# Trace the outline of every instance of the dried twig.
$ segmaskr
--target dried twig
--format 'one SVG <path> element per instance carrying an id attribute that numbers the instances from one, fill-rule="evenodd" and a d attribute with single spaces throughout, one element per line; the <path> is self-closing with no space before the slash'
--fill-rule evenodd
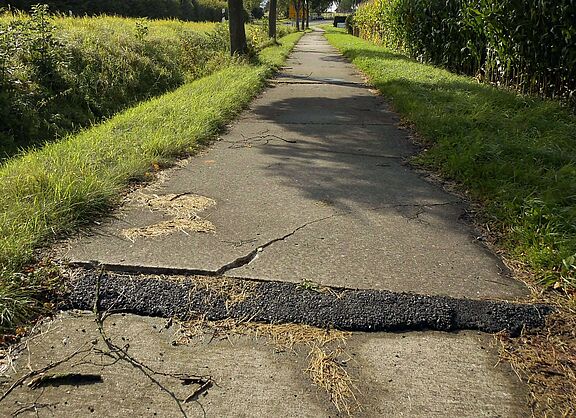
<path id="1" fill-rule="evenodd" d="M 72 353 L 65 357 L 60 360 L 51 363 L 46 366 L 36 370 L 32 370 L 14 382 L 0 397 L 0 402 L 6 398 L 12 391 L 23 384 L 28 379 L 42 374 L 70 360 L 76 356 L 83 353 L 87 353 L 91 351 L 92 347 L 85 349 L 84 347 L 89 344 L 93 345 L 94 341 L 91 341 L 85 343 L 80 347 Z"/>

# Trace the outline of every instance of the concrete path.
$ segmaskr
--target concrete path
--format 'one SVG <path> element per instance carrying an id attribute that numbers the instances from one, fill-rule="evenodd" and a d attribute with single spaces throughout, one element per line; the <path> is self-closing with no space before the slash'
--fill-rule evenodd
<path id="1" fill-rule="evenodd" d="M 80 265 L 99 263 L 110 269 L 147 273 L 196 273 L 200 277 L 160 277 L 164 280 L 190 283 L 182 298 L 159 292 L 156 296 L 186 305 L 201 287 L 217 295 L 226 309 L 251 297 L 259 304 L 250 281 L 236 281 L 222 276 L 297 283 L 302 292 L 337 292 L 323 286 L 410 292 L 460 298 L 517 300 L 527 295 L 527 288 L 510 277 L 501 262 L 476 239 L 477 234 L 466 221 L 466 203 L 416 173 L 403 162 L 413 151 L 407 132 L 398 128 L 398 119 L 383 99 L 365 87 L 359 74 L 316 31 L 303 37 L 280 75 L 213 147 L 165 174 L 161 181 L 130 195 L 124 208 L 109 222 L 71 244 L 65 256 Z M 0 415 L 77 417 L 82 416 L 330 417 L 351 415 L 363 417 L 527 417 L 526 391 L 507 365 L 499 363 L 492 335 L 475 332 L 344 333 L 293 325 L 276 325 L 246 332 L 246 325 L 236 322 L 188 324 L 126 314 L 109 315 L 99 331 L 93 314 L 68 312 L 43 325 L 14 356 L 12 379 L 4 383 L 4 390 L 30 368 L 37 369 L 79 350 L 78 354 L 49 372 L 93 374 L 100 379 L 90 384 L 47 384 L 38 389 L 18 385 L 0 404 Z M 201 376 L 212 382 L 209 389 L 193 396 L 197 387 L 181 376 Z M 348 386 L 354 395 L 348 398 L 349 412 L 337 400 Z M 122 302 L 123 289 L 114 294 L 105 289 L 107 300 Z M 149 277 L 129 275 L 132 286 Z M 362 306 L 353 311 L 362 316 Z"/>
<path id="2" fill-rule="evenodd" d="M 398 128 L 398 116 L 390 111 L 387 103 L 367 88 L 353 66 L 345 62 L 327 43 L 319 31 L 303 38 L 280 75 L 273 84 L 208 152 L 190 160 L 187 166 L 171 173 L 164 183 L 141 190 L 145 197 L 136 197 L 114 221 L 72 246 L 67 256 L 73 261 L 87 262 L 94 260 L 106 264 L 146 270 L 180 269 L 194 271 L 217 271 L 224 266 L 236 267 L 220 271 L 229 276 L 298 282 L 309 280 L 325 285 L 353 288 L 379 289 L 472 298 L 516 299 L 528 293 L 521 283 L 510 279 L 503 264 L 482 245 L 466 220 L 465 202 L 425 180 L 403 162 L 413 151 L 406 132 Z M 126 232 L 168 221 L 175 216 L 169 211 L 155 210 L 148 200 L 153 195 L 168 196 L 183 197 L 211 198 L 210 205 L 196 210 L 197 217 L 210 222 L 210 231 L 201 233 L 184 230 L 150 238 L 126 237 Z M 249 255 L 259 248 L 263 249 L 254 258 Z"/>

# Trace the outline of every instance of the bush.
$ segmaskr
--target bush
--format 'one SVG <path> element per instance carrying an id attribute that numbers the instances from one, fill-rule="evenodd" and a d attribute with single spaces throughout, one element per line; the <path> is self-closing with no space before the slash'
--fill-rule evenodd
<path id="1" fill-rule="evenodd" d="M 154 19 L 160 19 L 173 18 L 190 21 L 209 21 L 220 22 L 222 17 L 222 8 L 227 8 L 226 2 L 219 0 L 46 0 L 41 3 L 47 4 L 51 10 L 66 14 L 71 14 L 77 16 L 94 16 L 103 14 L 130 17 L 146 17 Z M 36 0 L 7 0 L 7 5 L 20 10 L 29 11 L 40 1 Z"/>
<path id="2" fill-rule="evenodd" d="M 576 106 L 576 3 L 572 0 L 401 0 L 374 0 L 360 6 L 353 21 L 361 37 L 400 50 L 421 61 L 443 66 L 454 71 L 476 76 L 482 80 L 516 88 L 522 92 L 539 94 L 550 97 L 560 97 L 571 100 Z"/>
<path id="3" fill-rule="evenodd" d="M 21 14 L 0 16 L 0 151 L 4 156 L 13 154 L 17 149 L 63 136 L 93 122 L 108 117 L 137 102 L 175 88 L 186 81 L 207 75 L 236 61 L 229 53 L 229 37 L 226 25 L 189 23 L 178 21 L 151 21 L 108 17 L 88 18 L 50 17 L 45 6 L 34 7 L 31 16 Z M 264 33 L 255 31 L 250 38 L 252 51 L 260 49 L 268 40 Z"/>

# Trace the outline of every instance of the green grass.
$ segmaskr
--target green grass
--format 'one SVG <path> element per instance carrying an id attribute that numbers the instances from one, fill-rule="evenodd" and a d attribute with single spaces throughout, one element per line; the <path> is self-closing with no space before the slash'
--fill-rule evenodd
<path id="1" fill-rule="evenodd" d="M 557 102 L 519 95 L 513 92 L 478 83 L 475 79 L 456 75 L 445 70 L 418 63 L 393 51 L 352 36 L 327 26 L 326 38 L 354 64 L 368 76 L 372 84 L 385 96 L 391 99 L 396 110 L 411 123 L 424 140 L 427 149 L 415 158 L 416 163 L 435 170 L 465 186 L 473 198 L 482 204 L 486 221 L 494 231 L 499 232 L 500 242 L 512 258 L 525 264 L 544 285 L 555 285 L 574 291 L 576 282 L 576 117 Z"/>
<path id="2" fill-rule="evenodd" d="M 230 56 L 228 26 L 220 23 L 197 23 L 174 20 L 146 20 L 104 16 L 94 17 L 73 17 L 51 16 L 42 8 L 31 14 L 0 14 L 0 159 L 9 157 L 21 150 L 59 138 L 107 118 L 139 102 L 175 89 L 186 82 L 203 77 L 238 62 L 238 58 Z M 249 49 L 255 53 L 268 46 L 269 40 L 262 25 L 252 24 L 247 26 Z"/>
<path id="3" fill-rule="evenodd" d="M 295 33 L 281 39 L 281 45 L 265 49 L 260 53 L 262 64 L 237 64 L 206 77 L 186 84 L 175 91 L 143 103 L 122 113 L 99 125 L 9 161 L 0 168 L 0 265 L 2 269 L 0 285 L 0 328 L 6 328 L 22 322 L 38 307 L 39 285 L 45 275 L 37 274 L 40 279 L 30 279 L 30 275 L 17 273 L 34 260 L 34 251 L 77 229 L 91 220 L 104 216 L 118 202 L 122 192 L 131 182 L 149 179 L 156 166 L 167 166 L 179 156 L 192 153 L 201 145 L 212 139 L 222 126 L 236 115 L 262 88 L 273 67 L 280 65 L 302 34 Z"/>

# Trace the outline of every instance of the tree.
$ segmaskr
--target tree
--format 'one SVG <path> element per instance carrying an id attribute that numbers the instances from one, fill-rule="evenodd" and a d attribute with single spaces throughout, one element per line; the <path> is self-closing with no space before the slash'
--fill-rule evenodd
<path id="1" fill-rule="evenodd" d="M 302 0 L 291 0 L 295 10 L 296 16 L 296 27 L 297 31 L 300 31 L 300 14 L 302 7 Z M 304 22 L 302 22 L 302 29 L 304 29 Z"/>
<path id="2" fill-rule="evenodd" d="M 244 22 L 244 14 L 245 14 L 242 0 L 228 0 L 229 23 L 231 54 L 238 54 L 245 55 L 248 51 Z"/>
<path id="3" fill-rule="evenodd" d="M 336 11 L 340 13 L 346 13 L 351 12 L 355 9 L 357 2 L 356 0 L 338 0 L 337 2 L 337 6 Z"/>
<path id="4" fill-rule="evenodd" d="M 278 7 L 277 0 L 270 0 L 269 3 L 269 21 L 268 34 L 269 38 L 274 38 L 272 39 L 276 40 L 276 33 L 277 13 L 277 9 Z"/>
<path id="5" fill-rule="evenodd" d="M 256 19 L 260 19 L 264 17 L 264 9 L 261 7 L 255 7 L 251 9 L 251 14 L 252 18 Z"/>
<path id="6" fill-rule="evenodd" d="M 306 0 L 309 2 L 310 8 L 314 13 L 318 14 L 318 15 L 327 11 L 333 3 L 333 0 Z"/>

